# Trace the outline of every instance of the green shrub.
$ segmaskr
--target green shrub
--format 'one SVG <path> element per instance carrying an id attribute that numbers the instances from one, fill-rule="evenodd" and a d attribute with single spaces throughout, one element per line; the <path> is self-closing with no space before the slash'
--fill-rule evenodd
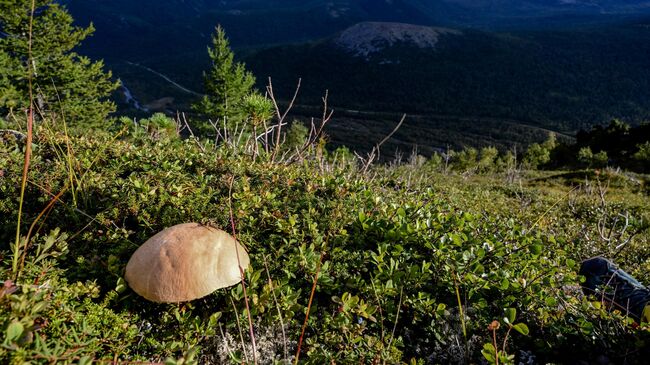
<path id="1" fill-rule="evenodd" d="M 593 360 L 596 353 L 612 357 L 624 350 L 634 355 L 650 343 L 647 329 L 634 329 L 620 313 L 609 313 L 593 298 L 584 298 L 576 289 L 580 280 L 575 273 L 581 259 L 617 244 L 598 241 L 599 223 L 620 231 L 621 226 L 610 218 L 627 211 L 635 237 L 619 256 L 621 267 L 648 267 L 647 197 L 612 186 L 624 199 L 600 204 L 598 195 L 573 192 L 565 186 L 507 185 L 498 177 L 441 175 L 424 166 L 376 166 L 367 174 L 358 173 L 350 152 L 342 149 L 319 160 L 316 156 L 292 165 L 257 162 L 226 147 L 175 138 L 153 138 L 150 132 L 69 137 L 38 128 L 21 230 L 23 236 L 54 194 L 66 190 L 38 224 L 18 280 L 5 284 L 0 301 L 0 330 L 4 333 L 3 362 L 79 362 L 87 360 L 162 361 L 169 357 L 217 362 L 252 359 L 252 347 L 247 328 L 248 315 L 241 285 L 218 291 L 205 298 L 178 306 L 148 303 L 127 288 L 122 277 L 128 257 L 149 237 L 169 225 L 198 220 L 231 231 L 230 200 L 237 237 L 249 252 L 253 268 L 247 272 L 246 287 L 261 362 L 279 362 L 294 355 L 312 291 L 315 287 L 300 356 L 305 363 L 478 362 L 487 357 L 493 334 L 487 327 L 496 320 L 507 329 L 503 314 L 516 310 L 516 324 L 522 333 L 511 334 L 503 352 L 519 360 L 522 350 L 533 354 L 540 362 Z M 8 153 L 0 153 L 0 241 L 13 242 L 23 155 L 21 141 L 6 139 L 0 144 Z M 11 278 L 11 250 L 5 245 L 0 253 L 2 277 Z M 630 354 L 628 361 L 641 363 L 644 359 Z M 73 156 L 61 153 L 69 143 Z M 146 123 L 161 126 L 154 117 Z"/>
<path id="2" fill-rule="evenodd" d="M 131 136 L 141 138 L 149 136 L 154 139 L 169 138 L 179 138 L 179 128 L 176 121 L 162 113 L 154 113 L 151 117 L 142 119 L 138 121 L 125 116 L 118 118 L 112 130 L 116 132 L 124 130 Z"/>

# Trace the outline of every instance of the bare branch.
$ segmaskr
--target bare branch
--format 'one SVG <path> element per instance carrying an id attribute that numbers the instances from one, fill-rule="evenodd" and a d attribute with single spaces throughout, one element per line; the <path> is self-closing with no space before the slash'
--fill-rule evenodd
<path id="1" fill-rule="evenodd" d="M 256 139 L 260 140 L 259 139 L 268 135 L 274 135 L 275 131 L 278 127 L 278 125 L 277 124 L 270 127 L 265 127 L 265 131 L 256 136 Z M 283 126 L 284 126 L 288 124 L 288 123 L 285 122 L 280 125 Z"/>
<path id="2" fill-rule="evenodd" d="M 286 163 L 291 163 L 297 161 L 302 160 L 304 152 L 308 150 L 312 146 L 317 143 L 322 136 L 325 128 L 331 120 L 334 110 L 330 110 L 328 106 L 328 97 L 329 93 L 327 89 L 322 99 L 323 103 L 323 113 L 318 127 L 317 127 L 313 117 L 311 120 L 310 132 L 306 140 L 301 147 L 296 150 L 296 152 L 289 156 Z"/>
<path id="3" fill-rule="evenodd" d="M 195 136 L 189 124 L 185 115 L 185 113 L 181 113 L 183 120 L 184 123 L 191 136 L 196 143 L 199 147 L 204 154 L 206 152 L 205 148 Z"/>
<path id="4" fill-rule="evenodd" d="M 362 159 L 363 163 L 362 172 L 365 174 L 374 160 L 379 158 L 380 154 L 380 149 L 383 144 L 387 141 L 397 132 L 404 122 L 406 118 L 406 114 L 404 114 L 400 121 L 394 129 L 381 141 L 376 145 L 368 155 L 367 159 Z"/>
<path id="5" fill-rule="evenodd" d="M 271 157 L 271 161 L 274 161 L 277 154 L 281 145 L 280 140 L 281 132 L 283 125 L 285 125 L 284 121 L 286 117 L 290 111 L 293 107 L 301 86 L 301 79 L 299 79 L 293 96 L 283 114 L 280 110 L 280 107 L 274 94 L 272 82 L 271 78 L 269 76 L 269 84 L 267 87 L 267 92 L 275 108 L 278 121 L 277 125 L 274 127 L 277 128 L 275 139 L 276 137 L 275 143 L 274 150 Z"/>
<path id="6" fill-rule="evenodd" d="M 406 114 L 404 114 L 401 119 L 397 126 L 392 130 L 392 132 L 388 135 L 376 146 L 378 153 L 381 146 L 393 136 L 402 125 L 404 123 L 406 116 Z"/>

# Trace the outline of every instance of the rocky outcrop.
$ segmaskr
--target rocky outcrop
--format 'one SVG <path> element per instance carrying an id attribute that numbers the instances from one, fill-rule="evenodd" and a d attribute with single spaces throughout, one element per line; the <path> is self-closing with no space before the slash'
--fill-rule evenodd
<path id="1" fill-rule="evenodd" d="M 461 34 L 459 31 L 446 28 L 432 27 L 409 24 L 380 22 L 364 22 L 355 25 L 343 31 L 333 42 L 339 46 L 352 52 L 358 56 L 367 56 L 399 43 L 406 43 L 421 48 L 435 48 L 441 36 L 453 34 L 457 35 Z"/>

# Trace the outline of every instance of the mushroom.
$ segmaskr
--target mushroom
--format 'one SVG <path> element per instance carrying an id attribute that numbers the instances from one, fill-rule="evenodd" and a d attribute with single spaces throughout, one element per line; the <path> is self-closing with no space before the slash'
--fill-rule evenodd
<path id="1" fill-rule="evenodd" d="M 223 231 L 196 223 L 186 223 L 167 228 L 152 237 L 136 250 L 127 264 L 125 278 L 131 288 L 138 294 L 151 301 L 167 303 L 175 303 L 189 301 L 206 296 L 218 289 L 234 285 L 242 280 L 242 271 L 246 269 L 250 263 L 248 255 L 243 247 L 230 235 Z"/>

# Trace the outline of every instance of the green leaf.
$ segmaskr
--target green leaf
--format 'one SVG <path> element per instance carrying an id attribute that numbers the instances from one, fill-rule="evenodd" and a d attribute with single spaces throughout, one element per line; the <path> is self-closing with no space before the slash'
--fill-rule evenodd
<path id="1" fill-rule="evenodd" d="M 462 258 L 464 262 L 468 262 L 471 258 L 471 253 L 467 250 L 462 253 Z"/>
<path id="2" fill-rule="evenodd" d="M 569 268 L 573 269 L 575 267 L 576 263 L 575 261 L 571 259 L 567 259 L 566 262 L 566 266 Z"/>
<path id="3" fill-rule="evenodd" d="M 483 349 L 481 352 L 486 360 L 491 364 L 497 363 L 496 362 L 497 352 L 494 346 L 490 343 L 486 343 L 485 345 L 484 343 Z"/>
<path id="4" fill-rule="evenodd" d="M 483 347 L 483 350 L 491 354 L 496 354 L 496 350 L 493 344 L 491 343 L 485 343 Z"/>
<path id="5" fill-rule="evenodd" d="M 397 215 L 403 218 L 406 217 L 406 212 L 403 208 L 399 207 L 397 211 Z"/>
<path id="6" fill-rule="evenodd" d="M 218 322 L 222 315 L 222 312 L 216 312 L 212 314 L 209 319 L 209 326 L 212 327 L 216 327 L 218 324 Z"/>
<path id="7" fill-rule="evenodd" d="M 522 323 L 518 323 L 512 326 L 518 332 L 524 335 L 528 335 L 529 333 L 529 329 L 526 324 Z"/>
<path id="8" fill-rule="evenodd" d="M 546 305 L 551 306 L 556 306 L 557 304 L 557 300 L 553 297 L 548 297 L 544 299 L 546 300 L 545 301 Z"/>
<path id="9" fill-rule="evenodd" d="M 444 314 L 444 310 L 445 312 L 447 305 L 443 303 L 439 303 L 436 309 L 436 313 L 439 315 L 440 315 Z"/>
<path id="10" fill-rule="evenodd" d="M 542 252 L 542 245 L 538 244 L 535 244 L 530 246 L 530 250 L 533 255 L 540 255 Z"/>
<path id="11" fill-rule="evenodd" d="M 504 310 L 505 318 L 504 316 L 504 320 L 507 324 L 511 324 L 514 323 L 516 316 L 516 309 L 514 308 L 507 308 Z"/>
<path id="12" fill-rule="evenodd" d="M 361 223 L 364 223 L 367 219 L 367 217 L 363 211 L 360 211 L 358 214 L 358 218 Z"/>
<path id="13" fill-rule="evenodd" d="M 90 365 L 93 363 L 93 359 L 91 357 L 87 356 L 84 356 L 80 358 L 78 362 L 78 365 Z"/>
<path id="14" fill-rule="evenodd" d="M 125 281 L 122 277 L 118 278 L 115 290 L 117 293 L 121 293 L 125 291 L 127 286 Z"/>
<path id="15" fill-rule="evenodd" d="M 18 339 L 22 335 L 24 331 L 24 327 L 21 323 L 17 321 L 14 321 L 7 327 L 6 332 L 6 342 L 10 343 Z"/>

